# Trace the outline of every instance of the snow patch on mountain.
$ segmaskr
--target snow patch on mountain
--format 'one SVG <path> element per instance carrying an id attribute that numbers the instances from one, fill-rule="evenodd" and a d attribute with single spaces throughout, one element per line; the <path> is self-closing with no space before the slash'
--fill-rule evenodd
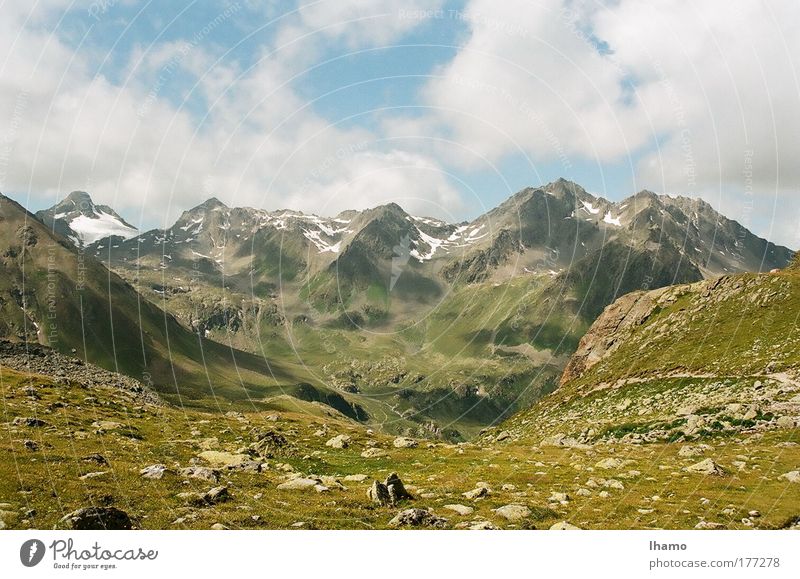
<path id="1" fill-rule="evenodd" d="M 106 237 L 114 235 L 128 239 L 138 235 L 138 230 L 125 224 L 118 218 L 101 210 L 97 209 L 95 213 L 95 217 L 89 217 L 84 215 L 80 215 L 68 222 L 69 226 L 75 233 L 81 242 L 88 245 Z"/>

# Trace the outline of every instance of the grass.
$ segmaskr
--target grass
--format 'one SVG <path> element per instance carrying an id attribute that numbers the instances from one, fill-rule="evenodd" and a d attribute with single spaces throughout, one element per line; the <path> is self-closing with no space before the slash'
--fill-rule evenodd
<path id="1" fill-rule="evenodd" d="M 431 508 L 454 524 L 483 519 L 500 528 L 546 528 L 563 519 L 584 528 L 691 528 L 702 518 L 722 523 L 731 528 L 749 528 L 740 521 L 752 510 L 762 511 L 753 524 L 759 528 L 778 528 L 799 513 L 792 485 L 777 476 L 798 467 L 798 448 L 776 445 L 797 440 L 797 431 L 772 431 L 759 438 L 733 436 L 716 445 L 712 457 L 732 473 L 725 477 L 704 477 L 683 472 L 681 468 L 697 460 L 676 455 L 682 444 L 598 445 L 584 449 L 539 447 L 535 436 L 491 444 L 487 441 L 457 445 L 423 442 L 416 449 L 395 449 L 386 435 L 368 434 L 365 428 L 323 407 L 282 399 L 290 406 L 233 416 L 172 407 L 143 407 L 113 388 L 85 389 L 76 384 L 58 385 L 44 378 L 1 369 L 3 427 L 0 439 L 0 503 L 8 503 L 2 518 L 10 528 L 53 528 L 66 513 L 89 504 L 113 504 L 131 514 L 139 528 L 207 528 L 218 522 L 230 528 L 267 529 L 290 528 L 382 529 L 401 507 Z M 204 492 L 215 484 L 170 474 L 159 480 L 142 479 L 138 470 L 160 462 L 175 470 L 197 460 L 203 440 L 216 437 L 220 450 L 235 452 L 252 441 L 252 430 L 275 430 L 287 438 L 292 450 L 268 460 L 269 469 L 261 473 L 234 471 L 224 474 L 220 484 L 228 486 L 232 500 L 207 508 L 190 507 L 178 494 L 189 491 Z M 418 499 L 394 508 L 373 506 L 365 495 L 372 478 L 383 479 L 390 471 L 397 471 Z M 323 493 L 279 490 L 275 487 L 286 479 L 285 464 L 304 474 L 338 476 L 347 488 Z M 599 480 L 613 476 L 624 482 L 624 490 L 609 490 L 610 497 L 603 499 L 596 488 L 588 498 L 575 493 L 591 478 Z M 525 504 L 532 510 L 528 519 L 511 524 L 492 510 L 507 504 Z M 593 465 L 607 456 L 633 461 L 619 472 L 602 471 Z M 480 482 L 488 483 L 493 492 L 486 498 L 472 502 L 461 495 Z M 43 429 L 10 425 L 15 416 L 36 416 L 48 423 Z M 351 447 L 339 450 L 325 446 L 325 440 L 341 432 L 352 436 Z M 366 460 L 359 455 L 370 443 L 386 449 L 388 457 Z M 98 434 L 92 424 L 100 419 L 122 423 L 126 428 Z M 464 518 L 443 508 L 453 502 L 475 507 L 475 513 Z M 566 505 L 548 502 L 551 492 L 567 492 L 572 500 Z M 111 464 L 103 466 L 81 460 L 94 452 L 105 456 Z M 364 483 L 342 481 L 347 474 L 368 474 Z M 745 453 L 748 458 L 746 469 L 737 471 L 732 464 Z M 23 440 L 35 440 L 40 449 L 34 452 L 24 449 Z M 106 470 L 106 475 L 81 481 L 82 474 Z M 39 398 L 30 398 L 24 389 L 33 385 Z M 640 473 L 630 478 L 620 476 L 633 469 Z M 326 424 L 327 435 L 314 435 Z"/>

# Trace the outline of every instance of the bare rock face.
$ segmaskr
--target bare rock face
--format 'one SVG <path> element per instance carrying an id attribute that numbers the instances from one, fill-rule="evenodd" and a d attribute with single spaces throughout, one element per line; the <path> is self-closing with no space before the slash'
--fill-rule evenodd
<path id="1" fill-rule="evenodd" d="M 561 385 L 579 377 L 586 371 L 612 352 L 622 343 L 627 334 L 626 330 L 641 324 L 651 315 L 657 304 L 658 299 L 668 290 L 663 288 L 647 292 L 634 292 L 623 296 L 608 306 L 580 341 L 578 348 L 570 360 L 561 377 Z"/>

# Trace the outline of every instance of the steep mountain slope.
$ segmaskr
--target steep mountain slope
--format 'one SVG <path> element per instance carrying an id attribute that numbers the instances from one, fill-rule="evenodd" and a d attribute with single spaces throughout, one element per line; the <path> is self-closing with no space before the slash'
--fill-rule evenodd
<path id="1" fill-rule="evenodd" d="M 791 269 L 771 274 L 743 274 L 626 295 L 607 308 L 582 339 L 565 370 L 559 388 L 514 422 L 527 436 L 552 437 L 556 435 L 579 443 L 616 442 L 630 443 L 704 440 L 719 441 L 731 436 L 757 437 L 776 430 L 796 439 L 800 425 L 800 274 Z"/>
<path id="2" fill-rule="evenodd" d="M 90 196 L 86 192 L 74 191 L 63 200 L 47 210 L 43 210 L 36 213 L 36 217 L 58 234 L 67 237 L 77 245 L 87 245 L 108 237 L 113 236 L 125 239 L 137 236 L 139 231 L 128 223 L 111 208 L 105 205 L 95 205 Z"/>
<path id="3" fill-rule="evenodd" d="M 301 368 L 288 368 L 283 362 L 277 363 L 199 338 L 149 301 L 143 300 L 129 284 L 63 238 L 53 233 L 16 203 L 4 196 L 0 198 L 0 336 L 23 341 L 45 344 L 64 352 L 72 352 L 103 367 L 152 382 L 155 388 L 188 403 L 194 399 L 213 406 L 216 394 L 251 405 L 275 390 L 283 387 L 289 390 L 306 381 L 307 375 Z M 319 393 L 312 395 L 325 399 L 326 392 L 308 384 L 304 387 Z"/>
<path id="4" fill-rule="evenodd" d="M 386 430 L 418 435 L 423 433 L 459 439 L 524 408 L 555 387 L 564 364 L 581 337 L 605 306 L 630 291 L 696 281 L 717 271 L 765 268 L 785 264 L 791 253 L 755 237 L 700 202 L 642 192 L 621 203 L 611 203 L 561 179 L 543 187 L 525 189 L 474 222 L 456 225 L 408 214 L 395 204 L 325 218 L 293 212 L 228 207 L 215 198 L 187 211 L 167 230 L 153 230 L 128 240 L 114 238 L 97 241 L 86 249 L 131 283 L 137 291 L 171 314 L 192 333 L 302 368 L 299 374 L 359 403 Z"/>

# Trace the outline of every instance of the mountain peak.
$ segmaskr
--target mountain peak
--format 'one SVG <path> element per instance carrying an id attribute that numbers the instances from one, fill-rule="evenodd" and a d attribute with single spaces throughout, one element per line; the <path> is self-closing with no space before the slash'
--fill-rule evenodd
<path id="1" fill-rule="evenodd" d="M 228 206 L 216 197 L 211 197 L 199 205 L 194 208 L 195 209 L 213 210 L 219 208 L 228 208 Z"/>

